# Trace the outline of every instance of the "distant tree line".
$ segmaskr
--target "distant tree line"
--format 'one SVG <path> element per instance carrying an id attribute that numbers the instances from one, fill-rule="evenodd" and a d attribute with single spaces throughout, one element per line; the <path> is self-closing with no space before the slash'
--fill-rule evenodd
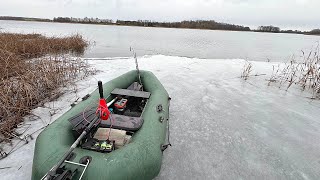
<path id="1" fill-rule="evenodd" d="M 259 26 L 257 30 L 257 31 L 262 32 L 271 32 L 276 33 L 280 32 L 280 28 L 278 27 L 276 27 L 271 25 L 269 26 Z"/>
<path id="2" fill-rule="evenodd" d="M 53 20 L 55 22 L 71 22 L 71 18 L 67 17 L 54 17 Z"/>
<path id="3" fill-rule="evenodd" d="M 56 22 L 75 23 L 85 23 L 102 24 L 113 24 L 113 21 L 110 19 L 106 19 L 92 18 L 84 17 L 86 18 L 81 18 L 65 17 L 57 17 L 53 18 L 53 21 Z"/>
<path id="4" fill-rule="evenodd" d="M 302 31 L 296 30 L 282 30 L 279 32 L 284 33 L 298 34 L 303 34 L 307 33 Z"/>
<path id="5" fill-rule="evenodd" d="M 239 25 L 224 23 L 217 22 L 213 20 L 197 20 L 193 21 L 193 20 L 177 22 L 158 22 L 146 20 L 129 21 L 123 20 L 118 20 L 114 22 L 110 19 L 89 18 L 87 17 L 83 18 L 65 17 L 56 17 L 52 20 L 48 19 L 36 18 L 22 17 L 4 16 L 0 16 L 0 20 L 7 20 L 30 21 L 41 21 L 48 22 L 52 21 L 57 22 L 74 23 L 97 24 L 112 24 L 119 25 L 136 26 L 155 27 L 178 28 L 202 29 L 219 30 L 243 31 L 269 32 L 272 33 L 286 33 L 301 34 L 316 35 L 320 35 L 320 29 L 315 29 L 310 31 L 288 30 L 282 30 L 278 27 L 270 25 L 268 26 L 259 26 L 257 30 L 252 30 L 248 27 L 243 26 Z"/>
<path id="6" fill-rule="evenodd" d="M 320 35 L 320 29 L 315 29 L 311 30 L 308 34 L 313 35 Z"/>
<path id="7" fill-rule="evenodd" d="M 5 16 L 0 16 L 0 20 L 9 20 L 24 21 L 36 21 L 49 22 L 53 20 L 48 19 L 38 18 L 22 17 Z"/>
<path id="8" fill-rule="evenodd" d="M 243 31 L 250 31 L 250 29 L 251 28 L 238 25 L 224 23 L 220 23 L 213 20 L 203 20 L 191 21 L 171 22 L 157 22 L 145 20 L 131 21 L 117 20 L 116 23 L 118 25 L 140 26 L 151 27 L 157 27 L 176 28 L 180 28 L 201 29 L 222 30 Z"/>
<path id="9" fill-rule="evenodd" d="M 278 27 L 276 27 L 271 25 L 269 26 L 259 26 L 257 30 L 255 30 L 253 31 L 259 32 L 263 32 L 280 33 L 286 33 L 299 34 L 316 35 L 320 35 L 320 29 L 316 29 L 309 31 L 290 30 L 282 30 Z"/>

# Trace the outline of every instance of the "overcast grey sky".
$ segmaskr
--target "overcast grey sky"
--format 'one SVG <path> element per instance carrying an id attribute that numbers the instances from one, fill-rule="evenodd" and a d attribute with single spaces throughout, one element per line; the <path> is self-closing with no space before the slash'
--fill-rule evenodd
<path id="1" fill-rule="evenodd" d="M 51 18 L 58 16 L 86 17 L 93 17 L 114 19 L 135 20 L 142 19 L 146 20 L 167 21 L 193 20 L 200 19 L 212 19 L 217 21 L 250 26 L 251 28 L 255 28 L 260 25 L 274 25 L 279 26 L 283 29 L 291 28 L 296 29 L 307 30 L 316 28 L 320 28 L 320 0 L 0 0 L 0 15 L 21 16 Z"/>

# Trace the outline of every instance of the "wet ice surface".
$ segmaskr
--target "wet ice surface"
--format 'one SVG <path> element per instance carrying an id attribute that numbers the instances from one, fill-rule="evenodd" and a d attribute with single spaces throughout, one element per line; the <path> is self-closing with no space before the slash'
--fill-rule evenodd
<path id="1" fill-rule="evenodd" d="M 239 78 L 244 62 L 243 60 L 214 60 L 194 59 L 157 55 L 159 56 L 147 56 L 139 58 L 140 69 L 151 70 L 163 84 L 172 98 L 170 110 L 170 140 L 173 146 L 166 150 L 164 154 L 162 170 L 156 179 L 160 180 L 165 179 L 320 179 L 320 101 L 310 101 L 308 92 L 302 93 L 297 89 L 291 89 L 287 92 L 282 88 L 280 89 L 276 86 L 268 86 L 267 80 L 274 64 L 261 62 L 253 62 L 253 74 L 269 74 L 265 76 L 252 77 L 245 81 Z M 136 67 L 132 59 L 110 59 L 88 61 L 103 72 L 76 83 L 77 94 L 70 90 L 55 102 L 45 104 L 48 108 L 37 108 L 34 112 L 47 122 L 50 118 L 50 111 L 55 108 L 57 113 L 52 117 L 51 122 L 69 109 L 71 103 L 78 97 L 82 97 L 95 89 L 97 80 L 108 81 Z M 35 141 L 33 140 L 6 158 L 0 161 L 0 167 L 12 167 L 0 171 L 1 177 L 5 179 L 30 179 L 32 166 L 33 151 Z M 29 122 L 34 125 L 28 132 L 32 132 L 45 124 L 40 120 Z"/>
<path id="2" fill-rule="evenodd" d="M 180 67 L 172 76 L 162 77 L 161 81 L 166 87 L 172 97 L 170 118 L 172 147 L 165 153 L 163 168 L 158 179 L 295 179 L 319 179 L 320 175 L 320 133 L 319 102 L 310 102 L 306 94 L 286 92 L 275 87 L 267 87 L 266 76 L 249 78 L 248 83 L 238 78 L 241 67 L 239 61 L 233 60 L 229 64 L 219 61 L 212 62 L 191 60 L 188 71 L 182 69 L 186 67 Z M 271 67 L 266 63 L 253 63 L 257 73 L 271 73 L 266 67 Z"/>

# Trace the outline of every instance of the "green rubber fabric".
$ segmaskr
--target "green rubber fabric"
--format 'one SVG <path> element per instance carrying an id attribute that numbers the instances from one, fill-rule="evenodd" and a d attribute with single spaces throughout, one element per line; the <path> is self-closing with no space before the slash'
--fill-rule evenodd
<path id="1" fill-rule="evenodd" d="M 152 179 L 157 176 L 161 168 L 163 152 L 161 150 L 161 146 L 165 143 L 166 139 L 167 125 L 169 117 L 169 95 L 163 86 L 153 73 L 146 71 L 140 71 L 141 79 L 143 85 L 143 89 L 151 93 L 151 95 L 142 114 L 144 122 L 140 130 L 133 134 L 130 143 L 121 148 L 109 153 L 104 153 L 87 150 L 78 147 L 73 151 L 77 156 L 71 161 L 78 162 L 83 156 L 91 156 L 92 160 L 89 165 L 82 179 L 91 180 L 98 180 L 147 179 Z M 44 129 L 37 138 L 35 147 L 32 171 L 32 180 L 39 180 L 61 159 L 64 154 L 70 147 L 76 139 L 72 133 L 72 127 L 68 119 L 82 112 L 90 104 L 98 104 L 99 96 L 98 90 L 95 90 L 87 100 L 81 102 L 64 114 L 54 122 Z M 107 102 L 111 101 L 111 96 L 109 96 L 113 89 L 118 88 L 126 89 L 131 84 L 138 80 L 138 72 L 134 70 L 118 77 L 104 84 L 103 87 L 104 94 L 107 98 Z M 66 165 L 66 167 L 75 168 L 79 168 L 73 179 L 79 179 L 81 173 L 84 168 L 74 165 Z M 160 113 L 157 109 L 158 105 L 162 105 L 163 109 Z"/>

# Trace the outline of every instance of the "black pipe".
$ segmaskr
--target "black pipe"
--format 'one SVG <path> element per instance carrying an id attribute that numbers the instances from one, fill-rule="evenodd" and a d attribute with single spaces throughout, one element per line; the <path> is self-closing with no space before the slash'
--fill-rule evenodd
<path id="1" fill-rule="evenodd" d="M 100 99 L 103 99 L 104 98 L 103 94 L 103 90 L 102 83 L 101 81 L 98 81 L 98 85 L 100 97 Z"/>

